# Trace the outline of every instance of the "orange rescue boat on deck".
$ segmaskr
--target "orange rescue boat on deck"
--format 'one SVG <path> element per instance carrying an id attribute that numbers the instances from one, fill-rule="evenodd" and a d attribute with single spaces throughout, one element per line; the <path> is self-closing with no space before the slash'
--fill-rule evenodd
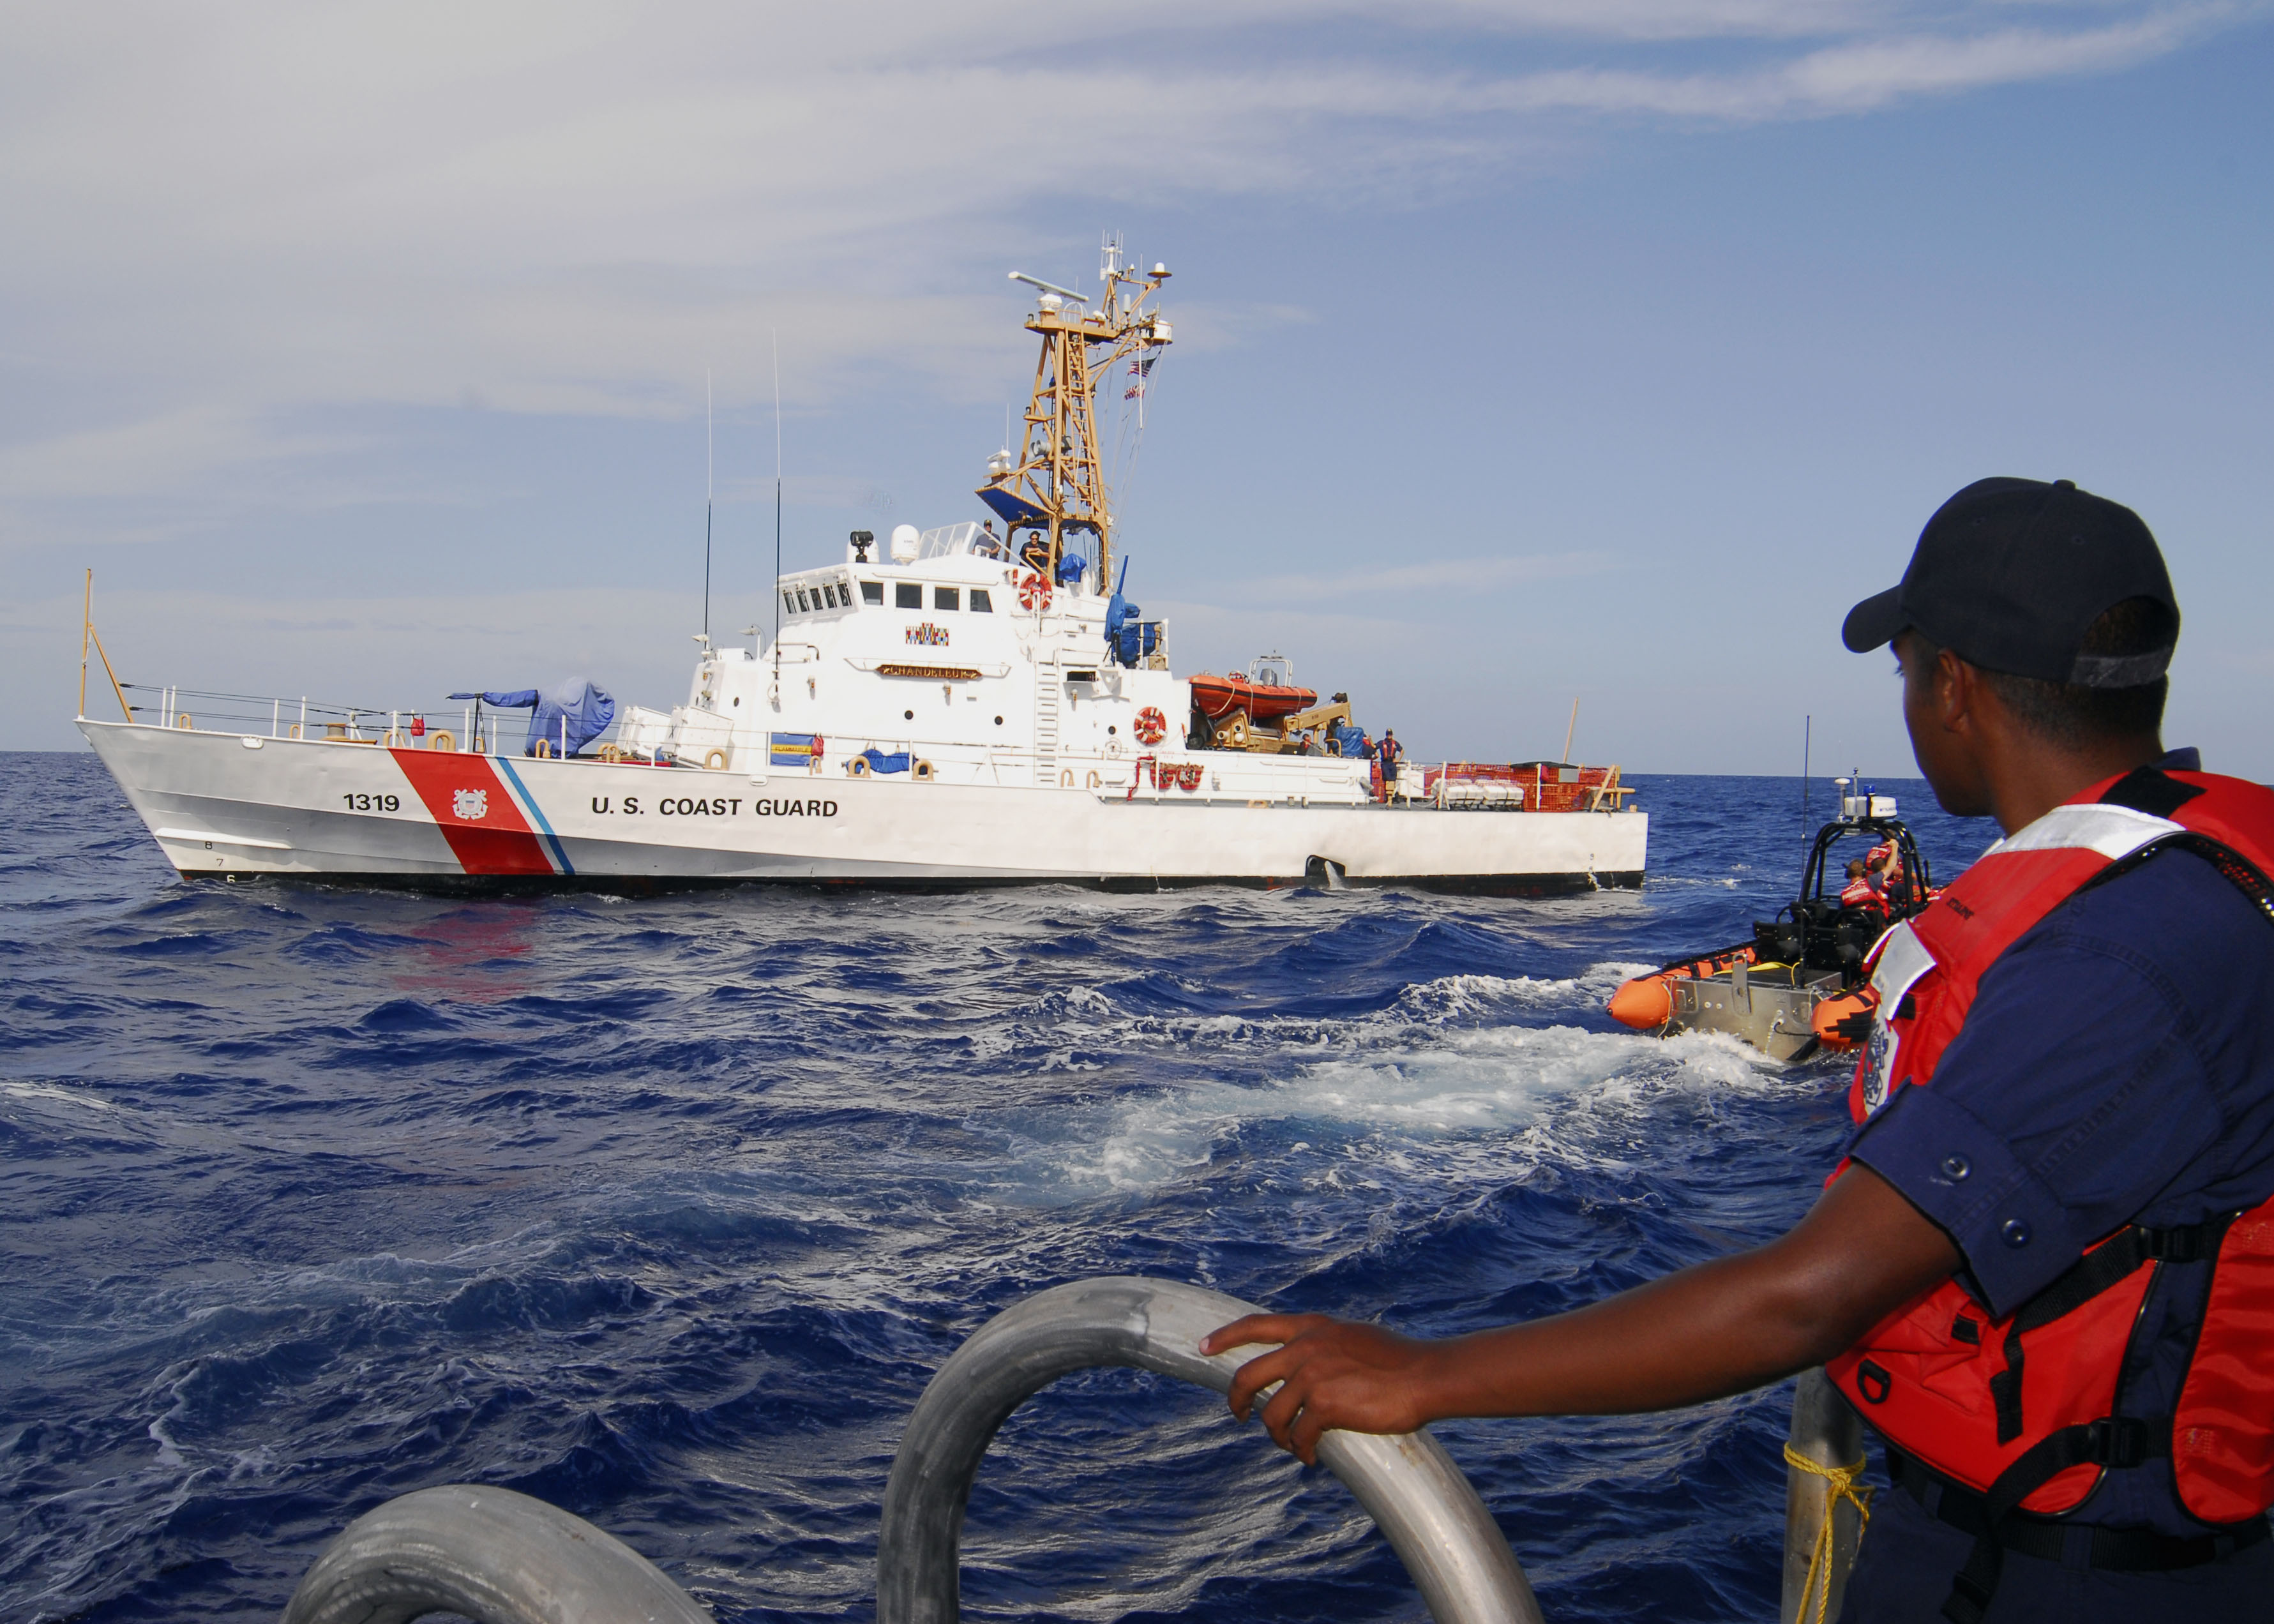
<path id="1" fill-rule="evenodd" d="M 1256 663 L 1259 668 L 1251 673 L 1231 673 L 1221 677 L 1202 672 L 1189 680 L 1193 705 L 1211 722 L 1222 721 L 1239 710 L 1252 723 L 1271 723 L 1316 706 L 1317 692 L 1293 685 L 1276 657 L 1267 656 Z"/>

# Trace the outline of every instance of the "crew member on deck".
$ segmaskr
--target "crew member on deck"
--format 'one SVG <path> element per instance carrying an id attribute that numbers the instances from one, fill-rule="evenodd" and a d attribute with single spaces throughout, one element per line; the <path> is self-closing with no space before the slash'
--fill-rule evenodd
<path id="1" fill-rule="evenodd" d="M 982 532 L 973 540 L 971 550 L 973 555 L 998 560 L 1005 557 L 1003 539 L 995 533 L 991 519 L 983 522 Z"/>
<path id="2" fill-rule="evenodd" d="M 1634 1412 L 1685 1405 L 1768 1384 L 1819 1363 L 1880 1440 L 1897 1488 L 1878 1492 L 1841 1615 L 1852 1624 L 2116 1620 L 2133 1624 L 2274 1620 L 2274 791 L 2202 771 L 2195 750 L 2165 751 L 2158 736 L 2180 614 L 2159 550 L 2137 515 L 2071 485 L 1992 478 L 1961 490 L 1928 522 L 1901 583 L 1850 611 L 1842 638 L 1857 653 L 1894 646 L 1914 756 L 1946 811 L 1994 819 L 2006 837 L 1876 950 L 1874 1024 L 1849 1093 L 1856 1126 L 1812 1211 L 1787 1235 L 1564 1314 L 1438 1342 L 1316 1315 L 1253 1315 L 1210 1334 L 1202 1350 L 1284 1343 L 1240 1367 L 1229 1395 L 1236 1414 L 1258 1402 L 1275 1440 L 1310 1461 L 1324 1429 L 1399 1433 L 1447 1417 Z"/>
<path id="3" fill-rule="evenodd" d="M 1375 787 L 1377 797 L 1387 801 L 1395 783 L 1398 763 L 1403 756 L 1403 749 L 1395 738 L 1394 730 L 1386 727 L 1381 740 L 1374 746 Z"/>

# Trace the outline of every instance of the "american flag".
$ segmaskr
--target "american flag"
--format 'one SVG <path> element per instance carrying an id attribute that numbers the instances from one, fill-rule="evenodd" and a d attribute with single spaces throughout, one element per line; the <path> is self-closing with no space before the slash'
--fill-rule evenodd
<path id="1" fill-rule="evenodd" d="M 1148 375 L 1158 355 L 1149 354 L 1131 360 L 1129 372 L 1133 380 L 1125 391 L 1125 399 L 1139 398 L 1145 395 Z"/>

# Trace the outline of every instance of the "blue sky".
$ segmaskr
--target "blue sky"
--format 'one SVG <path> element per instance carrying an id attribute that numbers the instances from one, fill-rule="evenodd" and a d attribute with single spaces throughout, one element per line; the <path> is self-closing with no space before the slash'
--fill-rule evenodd
<path id="1" fill-rule="evenodd" d="M 1992 472 L 2070 478 L 2138 508 L 2166 546 L 2186 615 L 2169 733 L 2231 769 L 2274 778 L 2273 521 L 2256 491 L 2273 390 L 2274 15 L 2263 5 L 1792 4 L 1786 0 L 1226 1 L 1145 8 L 684 5 L 18 10 L 0 74 L 0 511 L 2 748 L 71 748 L 80 572 L 96 568 L 97 623 L 130 679 L 412 708 L 463 686 L 523 686 L 581 669 L 629 700 L 680 699 L 700 616 L 706 371 L 717 399 L 716 629 L 760 615 L 772 565 L 772 343 L 779 342 L 790 568 L 840 555 L 846 530 L 960 520 L 1033 363 L 1009 269 L 1093 279 L 1101 229 L 1171 266 L 1177 329 L 1123 506 L 1133 597 L 1168 619 L 1178 669 L 1222 668 L 1272 646 L 1426 756 L 1552 755 L 1579 698 L 1578 756 L 1655 771 L 1795 771 L 1808 715 L 1819 771 L 1908 771 L 1889 661 L 1840 650 L 1847 605 L 1897 577 L 1921 522 L 1956 486 Z"/>

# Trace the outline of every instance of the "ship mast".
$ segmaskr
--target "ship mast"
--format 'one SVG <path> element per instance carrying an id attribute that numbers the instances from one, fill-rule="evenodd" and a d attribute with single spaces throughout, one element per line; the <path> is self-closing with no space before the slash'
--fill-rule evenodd
<path id="1" fill-rule="evenodd" d="M 1006 447 L 989 462 L 990 479 L 976 492 L 1013 532 L 1025 531 L 1044 543 L 1052 580 L 1071 538 L 1085 532 L 1097 536 L 1100 581 L 1110 581 L 1113 520 L 1103 476 L 1096 424 L 1096 388 L 1123 357 L 1140 355 L 1140 385 L 1156 351 L 1171 342 L 1171 326 L 1148 303 L 1171 274 L 1163 264 L 1146 274 L 1126 264 L 1118 236 L 1106 240 L 1101 275 L 1104 291 L 1096 299 L 1015 271 L 1010 277 L 1037 289 L 1036 310 L 1024 324 L 1042 340 L 1020 447 Z"/>

